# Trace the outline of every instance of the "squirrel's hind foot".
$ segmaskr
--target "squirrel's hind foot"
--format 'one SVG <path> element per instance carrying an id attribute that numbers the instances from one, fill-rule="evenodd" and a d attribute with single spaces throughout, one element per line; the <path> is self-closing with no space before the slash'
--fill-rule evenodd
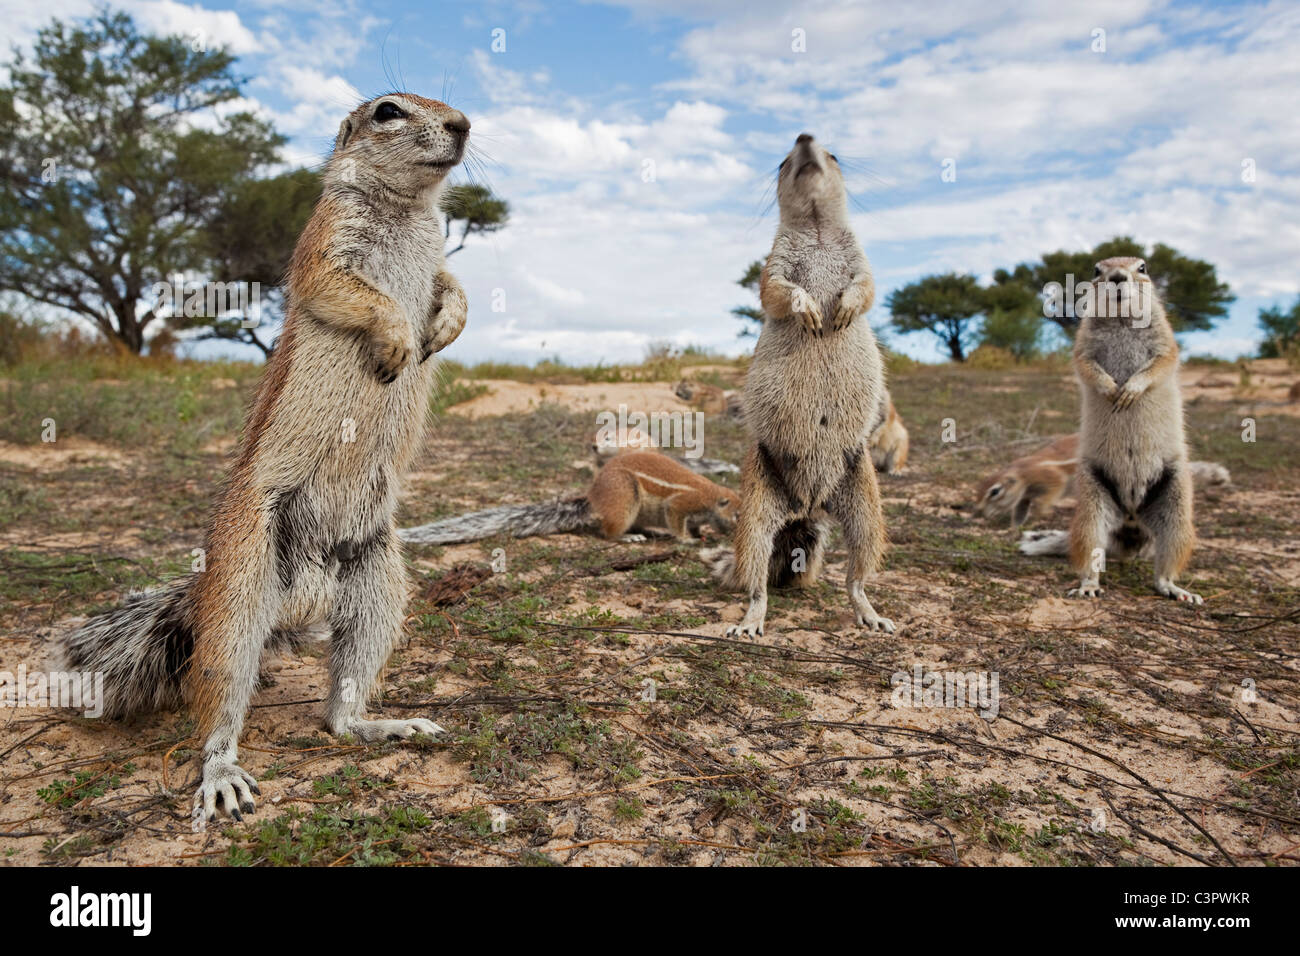
<path id="1" fill-rule="evenodd" d="M 242 814 L 255 813 L 256 805 L 253 797 L 261 792 L 253 776 L 233 762 L 215 762 L 204 764 L 203 778 L 195 794 L 191 815 L 192 832 L 203 832 L 208 824 L 223 813 L 236 821 L 242 821 Z"/>
<path id="2" fill-rule="evenodd" d="M 1202 596 L 1184 589 L 1175 584 L 1172 580 L 1166 578 L 1156 580 L 1156 590 L 1162 595 L 1179 601 L 1196 605 L 1200 605 L 1205 602 Z"/>

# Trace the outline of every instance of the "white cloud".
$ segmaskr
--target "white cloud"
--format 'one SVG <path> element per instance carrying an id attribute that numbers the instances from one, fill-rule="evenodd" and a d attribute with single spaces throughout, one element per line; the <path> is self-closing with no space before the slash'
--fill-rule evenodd
<path id="1" fill-rule="evenodd" d="M 314 68 L 285 64 L 276 71 L 277 90 L 294 102 L 293 108 L 286 112 L 278 111 L 273 114 L 278 128 L 290 134 L 332 137 L 335 129 L 345 116 L 366 98 L 352 84 L 337 74 L 327 74 Z"/>
<path id="2" fill-rule="evenodd" d="M 1057 4 L 1048 12 L 1030 2 L 990 6 L 951 2 L 917 17 L 915 10 L 882 4 L 824 4 L 796 11 L 780 0 L 745 4 L 672 1 L 625 4 L 644 16 L 681 15 L 707 24 L 686 32 L 676 52 L 689 74 L 660 88 L 680 98 L 658 116 L 588 117 L 588 104 L 530 96 L 520 77 L 507 78 L 485 54 L 479 68 L 495 72 L 495 107 L 480 123 L 504 169 L 499 187 L 516 202 L 517 217 L 488 249 L 469 247 L 455 265 L 475 276 L 484 265 L 503 282 L 533 290 L 514 297 L 509 328 L 582 349 L 632 351 L 651 338 L 693 335 L 706 344 L 734 346 L 730 307 L 747 301 L 733 281 L 746 262 L 766 250 L 771 220 L 758 224 L 737 213 L 700 215 L 702 209 L 756 210 L 764 176 L 801 128 L 814 131 L 844 155 L 865 161 L 866 172 L 850 171 L 850 183 L 872 187 L 855 225 L 880 274 L 882 290 L 940 270 L 990 272 L 1056 248 L 1082 248 L 1121 233 L 1210 260 L 1241 295 L 1284 296 L 1300 290 L 1293 264 L 1300 251 L 1296 206 L 1300 193 L 1300 126 L 1284 122 L 1300 84 L 1300 19 L 1277 7 L 1234 15 L 1118 0 Z M 582 292 L 582 301 L 560 302 L 511 274 L 523 261 L 529 273 Z M 503 320 L 474 313 L 465 347 L 485 347 Z M 767 113 L 778 122 L 730 132 L 727 121 L 737 112 Z M 958 183 L 940 184 L 938 164 L 948 156 L 958 160 Z M 1252 187 L 1241 182 L 1241 159 L 1254 158 L 1260 175 Z M 807 32 L 807 54 L 790 52 L 794 28 Z M 1091 52 L 1092 30 L 1106 29 L 1107 52 Z M 643 184 L 637 172 L 652 158 L 658 182 Z M 1200 31 L 1194 44 L 1175 40 L 1178 31 Z M 1235 32 L 1230 50 L 1212 37 Z"/>
<path id="3" fill-rule="evenodd" d="M 226 45 L 237 56 L 261 51 L 263 47 L 258 37 L 244 25 L 238 13 L 230 10 L 211 10 L 199 4 L 186 4 L 171 0 L 120 0 L 112 7 L 129 13 L 146 32 L 181 35 L 189 39 L 201 39 L 210 46 Z M 0 16 L 5 24 L 7 40 L 27 48 L 35 37 L 37 30 L 46 26 L 54 19 L 64 20 L 92 16 L 101 5 L 91 0 L 50 0 L 38 4 L 25 0 L 0 0 Z"/>
<path id="4" fill-rule="evenodd" d="M 165 35 L 180 35 L 193 42 L 201 42 L 210 48 L 224 46 L 237 56 L 261 51 L 262 47 L 255 35 L 243 25 L 238 13 L 228 10 L 211 10 L 197 4 L 190 5 L 170 0 L 136 0 L 124 5 L 144 28 Z"/>

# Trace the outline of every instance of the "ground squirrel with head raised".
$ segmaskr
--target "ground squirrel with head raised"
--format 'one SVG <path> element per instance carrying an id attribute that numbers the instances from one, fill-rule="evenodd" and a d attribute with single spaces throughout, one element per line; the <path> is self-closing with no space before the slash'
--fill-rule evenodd
<path id="1" fill-rule="evenodd" d="M 1095 294 L 1080 323 L 1074 346 L 1074 365 L 1081 392 L 1080 466 L 1075 479 L 1078 503 L 1070 530 L 1070 560 L 1082 580 L 1071 595 L 1094 598 L 1102 593 L 1099 575 L 1107 551 L 1134 552 L 1149 542 L 1154 562 L 1156 591 L 1170 598 L 1200 604 L 1203 598 L 1173 583 L 1189 558 L 1194 545 L 1193 505 L 1178 374 L 1179 352 L 1174 335 L 1142 258 L 1116 257 L 1099 261 L 1094 272 Z"/>
<path id="2" fill-rule="evenodd" d="M 867 447 L 884 395 L 883 363 L 870 325 L 860 317 L 873 305 L 875 288 L 868 262 L 848 223 L 846 189 L 837 159 L 806 133 L 799 136 L 778 171 L 779 228 L 760 278 L 760 300 L 766 317 L 744 387 L 744 410 L 753 441 L 742 468 L 741 510 L 734 537 L 734 563 L 726 577 L 746 592 L 750 602 L 743 620 L 729 632 L 748 635 L 763 634 L 769 582 L 807 585 L 816 580 L 823 559 L 827 514 L 841 523 L 848 552 L 847 589 L 858 625 L 893 632 L 893 622 L 878 615 L 864 593 L 867 576 L 877 569 L 885 548 L 885 530 L 877 478 Z"/>
<path id="3" fill-rule="evenodd" d="M 106 713 L 113 716 L 191 701 L 203 744 L 202 780 L 192 806 L 196 829 L 223 812 L 237 818 L 254 810 L 255 778 L 237 764 L 237 746 L 265 648 L 295 632 L 325 624 L 332 633 L 325 724 L 332 733 L 369 741 L 441 731 L 430 719 L 368 720 L 364 716 L 371 691 L 401 632 L 408 583 L 393 520 L 399 484 L 422 439 L 435 365 L 427 359 L 457 338 L 466 321 L 467 299 L 445 267 L 439 201 L 445 178 L 465 151 L 470 125 L 463 113 L 435 100 L 398 92 L 359 105 L 341 124 L 323 176 L 323 193 L 295 248 L 288 277 L 286 321 L 246 419 L 240 450 L 214 510 L 205 541 L 205 570 L 141 595 L 94 619 L 67 639 L 63 654 L 72 668 L 106 673 Z"/>

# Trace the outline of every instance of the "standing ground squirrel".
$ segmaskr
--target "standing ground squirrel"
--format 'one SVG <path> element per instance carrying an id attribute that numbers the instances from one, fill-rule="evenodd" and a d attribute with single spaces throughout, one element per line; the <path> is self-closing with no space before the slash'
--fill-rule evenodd
<path id="1" fill-rule="evenodd" d="M 1179 353 L 1172 330 L 1142 258 L 1115 257 L 1097 263 L 1094 276 L 1097 292 L 1080 325 L 1074 345 L 1074 365 L 1081 392 L 1080 466 L 1075 479 L 1078 503 L 1070 530 L 1070 560 L 1081 580 L 1072 596 L 1095 597 L 1103 593 L 1098 579 L 1107 551 L 1134 552 L 1149 541 L 1154 558 L 1156 591 L 1170 598 L 1200 604 L 1203 598 L 1176 585 L 1173 578 L 1184 568 L 1194 546 L 1192 486 L 1186 450 L 1182 404 L 1178 379 Z"/>
<path id="2" fill-rule="evenodd" d="M 726 576 L 747 593 L 750 603 L 742 621 L 728 632 L 753 636 L 764 633 L 768 582 L 807 585 L 815 582 L 823 561 L 828 514 L 841 523 L 848 552 L 847 587 L 858 625 L 893 632 L 893 622 L 876 614 L 863 588 L 868 575 L 876 570 L 885 549 L 885 530 L 876 473 L 866 447 L 885 393 L 883 366 L 874 335 L 862 315 L 872 306 L 875 290 L 869 264 L 848 223 L 846 193 L 837 159 L 804 133 L 780 166 L 777 189 L 781 221 L 760 279 L 760 300 L 766 317 L 744 387 L 745 418 L 753 441 L 742 468 L 741 510 L 734 537 L 734 565 Z"/>
<path id="3" fill-rule="evenodd" d="M 407 593 L 406 573 L 393 523 L 399 484 L 422 439 L 436 363 L 425 361 L 457 338 L 466 322 L 466 296 L 444 266 L 444 235 L 438 207 L 445 177 L 464 154 L 470 125 L 464 114 L 438 101 L 396 92 L 360 105 L 342 122 L 323 176 L 323 193 L 294 250 L 287 285 L 287 315 L 282 334 L 266 366 L 244 428 L 241 449 L 218 501 L 206 535 L 204 570 L 128 600 L 70 635 L 62 652 L 70 668 L 105 673 L 105 712 L 109 717 L 191 701 L 204 743 L 202 779 L 192 806 L 196 830 L 224 811 L 237 819 L 254 809 L 255 778 L 237 764 L 237 745 L 265 649 L 304 629 L 327 623 L 332 635 L 325 723 L 330 732 L 369 741 L 441 731 L 430 719 L 366 720 L 365 709 L 378 675 L 400 637 Z"/>

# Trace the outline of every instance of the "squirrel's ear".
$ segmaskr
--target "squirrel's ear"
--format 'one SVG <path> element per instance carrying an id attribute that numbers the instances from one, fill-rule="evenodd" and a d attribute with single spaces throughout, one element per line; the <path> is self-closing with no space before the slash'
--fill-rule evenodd
<path id="1" fill-rule="evenodd" d="M 339 130 L 334 145 L 334 151 L 337 152 L 341 150 L 345 147 L 353 132 L 353 125 L 351 119 L 347 117 L 340 125 Z"/>

